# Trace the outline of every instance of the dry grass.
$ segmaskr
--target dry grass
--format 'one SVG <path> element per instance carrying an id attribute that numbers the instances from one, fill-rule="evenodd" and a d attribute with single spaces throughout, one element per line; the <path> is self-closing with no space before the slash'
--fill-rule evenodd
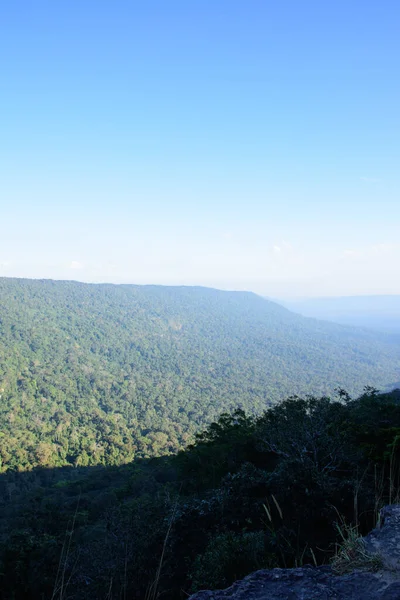
<path id="1" fill-rule="evenodd" d="M 331 560 L 331 565 L 334 572 L 339 575 L 352 572 L 357 569 L 361 570 L 376 571 L 382 568 L 382 560 L 380 556 L 376 554 L 371 554 L 366 551 L 364 540 L 359 533 L 358 526 L 352 526 L 347 524 L 342 516 L 340 516 L 338 512 L 339 522 L 336 523 L 336 527 L 342 541 L 336 545 L 336 551 L 334 556 Z"/>
<path id="2" fill-rule="evenodd" d="M 61 552 L 60 558 L 51 600 L 65 600 L 68 586 L 72 577 L 73 569 L 68 579 L 66 577 L 67 569 L 70 555 L 72 538 L 75 529 L 75 525 L 79 507 L 81 497 L 80 493 L 72 520 L 67 529 Z"/>
<path id="3" fill-rule="evenodd" d="M 158 597 L 158 590 L 159 582 L 163 565 L 166 548 L 173 524 L 174 522 L 178 504 L 178 497 L 175 502 L 171 516 L 169 522 L 166 534 L 164 540 L 161 554 L 159 563 L 154 579 L 151 583 L 146 593 L 145 600 L 156 600 Z"/>

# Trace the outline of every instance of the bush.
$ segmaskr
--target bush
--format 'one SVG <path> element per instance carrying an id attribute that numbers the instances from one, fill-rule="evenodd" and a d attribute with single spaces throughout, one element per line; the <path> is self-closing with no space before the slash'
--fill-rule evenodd
<path id="1" fill-rule="evenodd" d="M 215 589 L 225 587 L 234 581 L 243 577 L 252 571 L 262 568 L 267 568 L 271 566 L 266 549 L 266 535 L 261 531 L 255 532 L 243 532 L 237 533 L 227 532 L 212 537 L 204 553 L 195 558 L 191 574 L 192 582 L 192 591 L 194 592 L 200 589 Z"/>

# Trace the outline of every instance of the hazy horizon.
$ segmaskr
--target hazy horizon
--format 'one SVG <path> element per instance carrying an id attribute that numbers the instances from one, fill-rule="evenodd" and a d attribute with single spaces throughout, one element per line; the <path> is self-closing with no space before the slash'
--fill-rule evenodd
<path id="1" fill-rule="evenodd" d="M 399 4 L 389 0 L 379 4 L 340 0 L 332 5 L 315 1 L 277 3 L 250 2 L 151 2 L 145 5 L 96 1 L 60 3 L 41 0 L 6 4 L 1 8 L 2 36 L 0 41 L 1 179 L 2 232 L 0 238 L 0 276 L 80 280 L 90 282 L 204 286 L 253 291 L 261 295 L 280 298 L 352 296 L 400 294 L 400 149 Z"/>
<path id="2" fill-rule="evenodd" d="M 186 287 L 213 289 L 218 291 L 237 292 L 243 292 L 254 293 L 268 300 L 278 303 L 288 301 L 291 306 L 304 301 L 331 300 L 371 299 L 375 298 L 379 299 L 390 298 L 400 298 L 400 294 L 370 294 L 348 295 L 324 296 L 297 296 L 293 295 L 289 296 L 275 296 L 262 294 L 248 288 L 228 287 L 223 287 L 216 285 L 186 284 L 150 283 L 140 283 L 133 281 L 122 281 L 118 282 L 110 281 L 88 281 L 81 279 L 68 278 L 70 279 L 43 277 L 29 277 L 6 275 L 0 275 L 0 278 L 15 279 L 21 279 L 43 281 L 66 282 L 79 283 L 93 285 L 118 285 L 147 286 Z"/>

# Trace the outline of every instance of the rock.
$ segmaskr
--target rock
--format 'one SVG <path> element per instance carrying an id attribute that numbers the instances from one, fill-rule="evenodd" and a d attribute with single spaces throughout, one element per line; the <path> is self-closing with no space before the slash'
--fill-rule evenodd
<path id="1" fill-rule="evenodd" d="M 371 554 L 378 554 L 382 560 L 385 569 L 400 572 L 400 505 L 391 505 L 383 508 L 380 512 L 380 525 L 364 538 L 366 550 Z"/>
<path id="2" fill-rule="evenodd" d="M 377 555 L 381 563 L 381 569 L 375 573 L 359 570 L 343 575 L 336 575 L 329 566 L 314 567 L 309 566 L 293 569 L 284 569 L 262 570 L 253 573 L 224 590 L 216 591 L 201 591 L 191 596 L 189 600 L 400 600 L 400 504 L 382 508 L 380 515 L 380 525 L 364 538 L 364 549 L 370 556 Z"/>

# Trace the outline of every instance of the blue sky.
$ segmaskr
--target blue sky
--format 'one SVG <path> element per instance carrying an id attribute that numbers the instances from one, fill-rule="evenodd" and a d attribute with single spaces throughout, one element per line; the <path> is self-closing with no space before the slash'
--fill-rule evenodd
<path id="1" fill-rule="evenodd" d="M 400 293 L 400 4 L 396 1 L 273 1 L 198 0 L 134 2 L 93 0 L 2 2 L 0 5 L 0 199 L 2 229 L 0 239 L 0 275 L 117 282 L 205 285 L 230 289 L 247 289 L 271 296 L 308 296 Z"/>

